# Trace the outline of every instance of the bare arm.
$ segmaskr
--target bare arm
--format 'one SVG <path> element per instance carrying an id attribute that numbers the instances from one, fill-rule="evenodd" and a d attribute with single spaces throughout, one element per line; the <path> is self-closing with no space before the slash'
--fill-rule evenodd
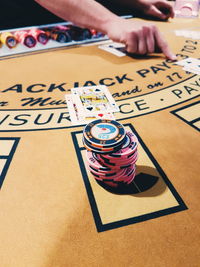
<path id="1" fill-rule="evenodd" d="M 53 13 L 60 17 L 64 19 L 72 22 L 81 27 L 93 28 L 108 35 L 110 39 L 114 41 L 124 43 L 128 52 L 142 55 L 155 52 L 158 48 L 169 59 L 173 60 L 176 59 L 175 55 L 171 52 L 167 43 L 164 38 L 158 30 L 157 27 L 149 23 L 132 21 L 123 19 L 114 14 L 100 4 L 93 0 L 34 0 L 44 7 Z"/>
<path id="2" fill-rule="evenodd" d="M 115 2 L 119 4 L 127 7 L 131 10 L 135 10 L 133 9 L 139 10 L 141 14 L 151 16 L 157 18 L 161 20 L 167 20 L 171 17 L 172 19 L 174 16 L 173 4 L 167 0 L 113 0 L 113 2 Z"/>
<path id="3" fill-rule="evenodd" d="M 58 1 L 52 0 L 34 0 L 38 3 L 47 9 L 51 12 L 65 20 L 71 21 L 72 22 L 80 27 L 93 28 L 100 31 L 104 33 L 107 33 L 106 25 L 111 21 L 112 21 L 118 18 L 118 16 L 117 16 L 108 10 L 97 2 L 93 0 L 56 0 Z"/>

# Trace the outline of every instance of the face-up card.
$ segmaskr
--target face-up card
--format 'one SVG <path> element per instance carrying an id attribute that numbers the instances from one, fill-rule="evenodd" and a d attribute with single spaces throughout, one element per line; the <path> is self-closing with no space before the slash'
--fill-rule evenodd
<path id="1" fill-rule="evenodd" d="M 115 120 L 115 118 L 112 112 L 108 112 L 106 113 L 99 113 L 95 115 L 95 119 L 102 119 L 111 120 Z M 92 119 L 93 121 L 93 118 Z"/>
<path id="2" fill-rule="evenodd" d="M 189 67 L 196 68 L 198 69 L 196 70 L 200 69 L 200 60 L 195 58 L 186 58 L 186 59 L 179 61 L 175 62 L 175 64 L 185 67 L 188 67 L 191 68 Z"/>
<path id="3" fill-rule="evenodd" d="M 125 45 L 120 43 L 112 42 L 113 43 L 102 45 L 100 45 L 99 48 L 103 50 L 113 54 L 119 57 L 121 57 L 126 56 L 126 52 Z"/>
<path id="4" fill-rule="evenodd" d="M 79 125 L 86 124 L 94 120 L 98 119 L 102 119 L 115 120 L 115 118 L 112 112 L 100 113 L 98 113 L 94 115 L 88 116 L 83 116 L 85 115 L 81 112 L 79 110 L 76 104 L 73 100 L 73 98 L 71 94 L 69 94 L 65 95 L 65 96 L 68 108 L 68 110 L 70 115 L 70 119 L 73 125 Z"/>
<path id="5" fill-rule="evenodd" d="M 176 30 L 174 31 L 176 36 L 182 36 L 188 38 L 196 39 L 196 40 L 200 39 L 200 31 L 194 30 Z"/>
<path id="6" fill-rule="evenodd" d="M 114 112 L 118 112 L 120 110 L 119 109 L 108 89 L 107 87 L 103 85 L 98 85 L 100 86 L 91 86 L 85 87 L 73 88 L 71 89 L 73 100 L 77 105 L 78 109 L 86 116 L 89 116 L 100 113 Z"/>
<path id="7" fill-rule="evenodd" d="M 200 73 L 200 60 L 195 58 L 188 58 L 174 63 L 183 67 L 183 70 L 187 71 L 191 73 L 193 73 L 199 75 Z"/>
<path id="8" fill-rule="evenodd" d="M 184 69 L 185 71 L 199 75 L 200 75 L 200 70 L 194 69 L 196 68 L 188 67 L 183 67 L 183 71 Z"/>
<path id="9" fill-rule="evenodd" d="M 67 94 L 66 96 L 65 94 L 65 97 L 69 113 L 72 124 L 76 125 L 78 120 L 80 120 L 83 118 L 80 118 L 80 114 L 78 113 L 78 109 L 76 103 L 73 102 L 72 96 L 71 94 Z"/>

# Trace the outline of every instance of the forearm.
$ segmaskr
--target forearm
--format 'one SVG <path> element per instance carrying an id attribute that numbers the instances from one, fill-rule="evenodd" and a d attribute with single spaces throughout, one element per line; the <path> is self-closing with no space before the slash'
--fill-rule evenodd
<path id="1" fill-rule="evenodd" d="M 133 11 L 135 9 L 142 8 L 144 6 L 144 2 L 147 0 L 113 0 L 111 1 L 113 5 L 117 5 L 119 6 L 128 8 Z M 149 0 L 146 1 L 149 2 Z M 108 2 L 110 2 L 109 0 Z M 105 1 L 104 2 L 105 4 Z"/>
<path id="2" fill-rule="evenodd" d="M 51 12 L 64 19 L 72 22 L 78 26 L 97 30 L 108 35 L 109 38 L 117 42 L 124 43 L 128 52 L 142 55 L 155 52 L 157 46 L 165 55 L 169 59 L 174 60 L 175 56 L 171 52 L 166 42 L 155 26 L 144 22 L 132 21 L 126 20 L 119 17 L 111 12 L 100 4 L 94 0 L 34 0 Z M 138 0 L 141 1 L 151 1 L 149 0 Z M 161 1 L 159 0 L 150 0 L 153 1 Z"/>
<path id="3" fill-rule="evenodd" d="M 42 6 L 63 19 L 72 22 L 78 26 L 88 28 L 93 28 L 97 30 L 107 34 L 107 26 L 111 20 L 112 21 L 120 18 L 108 10 L 100 4 L 93 0 L 56 0 L 58 1 L 52 0 L 34 0 Z"/>

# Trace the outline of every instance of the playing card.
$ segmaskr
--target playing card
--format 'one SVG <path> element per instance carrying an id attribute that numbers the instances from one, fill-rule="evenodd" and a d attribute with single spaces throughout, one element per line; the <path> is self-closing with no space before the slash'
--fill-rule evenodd
<path id="1" fill-rule="evenodd" d="M 176 30 L 174 31 L 176 36 L 182 36 L 187 38 L 191 38 L 196 40 L 200 39 L 200 31 L 192 30 Z"/>
<path id="2" fill-rule="evenodd" d="M 70 119 L 73 125 L 79 124 L 78 123 L 78 121 L 83 119 L 81 115 L 80 117 L 80 112 L 79 114 L 78 109 L 76 103 L 73 102 L 72 96 L 71 94 L 67 94 L 66 96 L 65 94 L 65 97 L 69 113 L 70 117 Z"/>
<path id="3" fill-rule="evenodd" d="M 196 68 L 198 71 L 200 68 L 200 60 L 195 58 L 186 58 L 186 59 L 179 61 L 175 62 L 175 64 L 182 66 L 188 68 L 186 67 L 191 68 Z"/>
<path id="4" fill-rule="evenodd" d="M 103 50 L 113 54 L 119 57 L 122 57 L 126 55 L 126 52 L 125 45 L 120 43 L 112 42 L 113 43 L 102 45 L 100 45 L 99 48 Z"/>
<path id="5" fill-rule="evenodd" d="M 117 112 L 119 111 L 119 109 L 108 89 L 107 87 L 103 85 L 98 85 L 100 86 L 93 86 L 74 88 L 71 89 L 73 100 L 76 104 L 78 108 L 84 115 L 85 116 L 97 115 L 98 113 Z"/>
<path id="6" fill-rule="evenodd" d="M 191 73 L 198 74 L 199 76 L 200 72 L 200 60 L 195 58 L 188 58 L 174 63 L 183 67 L 183 71 L 184 70 Z"/>
<path id="7" fill-rule="evenodd" d="M 188 67 L 184 67 L 183 70 L 185 70 L 185 71 L 199 75 L 200 75 L 200 70 L 194 69 L 196 68 Z"/>
<path id="8" fill-rule="evenodd" d="M 95 115 L 95 119 L 102 119 L 111 120 L 115 120 L 115 118 L 112 112 L 107 112 L 105 113 L 99 113 Z"/>
<path id="9" fill-rule="evenodd" d="M 95 114 L 90 116 L 84 116 L 84 114 L 80 111 L 79 111 L 77 106 L 75 102 L 73 102 L 73 98 L 71 94 L 66 94 L 68 95 L 65 95 L 66 100 L 68 108 L 68 109 L 70 116 L 71 123 L 74 125 L 79 125 L 86 124 L 94 120 L 98 119 L 102 119 L 115 120 L 115 118 L 112 112 L 100 113 Z"/>

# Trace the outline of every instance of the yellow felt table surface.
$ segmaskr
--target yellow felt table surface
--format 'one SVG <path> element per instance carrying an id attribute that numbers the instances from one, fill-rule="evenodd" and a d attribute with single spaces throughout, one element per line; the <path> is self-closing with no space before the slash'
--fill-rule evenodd
<path id="1" fill-rule="evenodd" d="M 148 266 L 200 266 L 200 222 L 199 204 L 200 176 L 199 172 L 200 160 L 199 118 L 200 114 L 200 75 L 186 73 L 180 66 L 166 60 L 162 54 L 157 54 L 143 58 L 125 56 L 120 58 L 99 49 L 97 45 L 67 48 L 1 59 L 0 64 L 1 75 L 0 88 L 0 175 L 2 183 L 0 194 L 0 262 L 2 267 L 17 267 L 114 266 Z M 120 108 L 120 112 L 115 114 L 117 120 L 130 130 L 136 133 L 139 139 L 139 159 L 137 165 L 137 173 L 145 173 L 157 177 L 158 181 L 154 186 L 143 192 L 124 195 L 112 194 L 98 185 L 85 167 L 86 159 L 81 140 L 83 126 L 72 126 L 69 120 L 69 116 L 64 97 L 75 86 L 93 85 L 99 83 L 107 85 Z M 200 41 L 175 35 L 175 30 L 186 29 L 199 30 L 199 19 L 174 19 L 169 22 L 155 22 L 180 60 L 188 56 L 198 58 L 200 53 Z"/>

